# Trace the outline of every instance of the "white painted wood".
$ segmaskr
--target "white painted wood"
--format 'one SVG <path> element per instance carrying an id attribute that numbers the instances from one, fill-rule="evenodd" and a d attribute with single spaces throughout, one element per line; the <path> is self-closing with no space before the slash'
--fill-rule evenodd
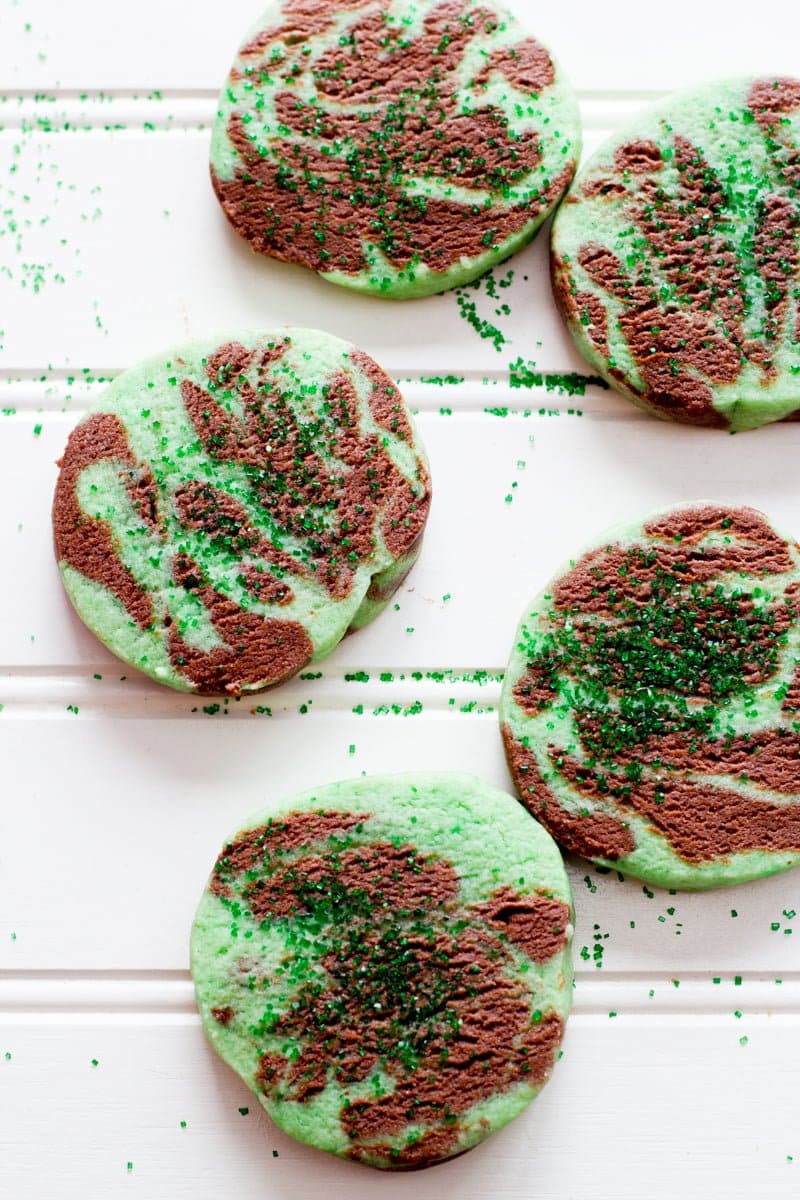
<path id="1" fill-rule="evenodd" d="M 59 1196 L 209 1198 L 221 1196 L 255 1200 L 325 1194 L 333 1200 L 370 1200 L 378 1194 L 393 1200 L 435 1200 L 444 1195 L 476 1200 L 502 1196 L 506 1200 L 582 1200 L 597 1196 L 637 1200 L 642 1196 L 752 1200 L 753 1196 L 796 1197 L 800 1154 L 795 1105 L 777 1100 L 794 1095 L 800 1034 L 796 1016 L 721 1016 L 656 1019 L 622 1013 L 572 1017 L 561 1061 L 535 1108 L 466 1156 L 427 1172 L 383 1177 L 302 1148 L 275 1129 L 244 1086 L 212 1056 L 192 1015 L 126 1014 L 123 1021 L 97 1015 L 92 1021 L 0 1023 L 0 1105 L 17 1119 L 0 1127 L 0 1149 L 6 1194 L 20 1200 Z M 8 1046 L 12 1061 L 2 1061 L 2 1046 Z"/>
<path id="2" fill-rule="evenodd" d="M 130 971 L 82 972 L 6 972 L 0 1008 L 0 1027 L 28 1027 L 32 1025 L 98 1025 L 100 1013 L 108 1024 L 152 1023 L 156 1021 L 197 1022 L 193 985 L 188 971 L 135 973 Z M 582 1017 L 617 1016 L 682 1020 L 688 1007 L 701 1023 L 708 1018 L 796 1017 L 800 992 L 800 973 L 785 973 L 779 978 L 753 973 L 728 977 L 683 976 L 677 991 L 674 980 L 652 978 L 656 986 L 643 989 L 641 979 L 632 973 L 606 971 L 601 978 L 578 966 L 572 1014 Z"/>
<path id="3" fill-rule="evenodd" d="M 424 553 L 393 607 L 373 626 L 347 639 L 321 668 L 328 673 L 364 668 L 502 667 L 523 608 L 563 561 L 601 530 L 635 513 L 690 499 L 744 501 L 762 507 L 790 529 L 800 530 L 800 496 L 791 484 L 791 464 L 800 453 L 800 424 L 778 425 L 738 437 L 656 422 L 603 392 L 591 398 L 584 416 L 538 415 L 538 405 L 551 402 L 551 397 L 475 383 L 460 389 L 436 389 L 417 419 L 431 459 L 435 498 Z M 0 417 L 0 461 L 8 465 L 0 474 L 0 548 L 24 571 L 28 586 L 13 589 L 4 599 L 5 620 L 0 625 L 0 664 L 46 668 L 52 665 L 113 670 L 112 661 L 74 616 L 60 589 L 50 547 L 50 507 L 58 459 L 76 416 L 49 411 Z M 530 416 L 494 416 L 480 408 L 502 408 L 527 402 L 535 409 Z M 451 406 L 454 415 L 441 416 L 433 405 Z M 21 479 L 15 466 L 23 460 L 28 468 Z"/>
<path id="4" fill-rule="evenodd" d="M 3 239 L 9 273 L 0 274 L 0 309 L 3 313 L 3 361 L 9 377 L 49 365 L 79 378 L 84 368 L 100 376 L 180 342 L 243 328 L 289 324 L 319 326 L 349 338 L 357 330 L 361 344 L 394 374 L 492 374 L 503 371 L 518 357 L 535 360 L 540 370 L 583 370 L 551 302 L 545 236 L 496 273 L 502 279 L 512 270 L 515 286 L 501 294 L 513 311 L 502 322 L 508 344 L 498 353 L 463 321 L 454 294 L 403 303 L 360 296 L 324 281 L 303 268 L 258 257 L 229 226 L 213 194 L 208 176 L 208 130 L 194 128 L 147 132 L 142 127 L 154 114 L 127 107 L 122 130 L 28 133 L 10 126 L 0 133 L 0 155 L 19 164 L 12 178 L 8 176 L 9 206 L 20 228 Z M 34 193 L 48 217 L 46 224 L 31 223 L 24 195 Z M 472 291 L 482 317 L 496 321 L 497 304 Z M 42 347 L 42 329 L 47 328 L 47 350 Z"/>
<path id="5" fill-rule="evenodd" d="M 102 0 L 73 0 L 67 5 L 48 0 L 3 0 L 0 81 L 1 88 L 50 91 L 55 87 L 80 92 L 92 89 L 116 90 L 216 92 L 245 31 L 268 5 L 258 0 L 227 0 L 226 4 L 198 3 L 189 8 L 179 0 L 143 0 L 126 10 Z M 764 21 L 732 11 L 722 20 L 719 8 L 692 0 L 671 0 L 669 9 L 648 13 L 628 0 L 610 0 L 597 6 L 576 0 L 538 5 L 531 0 L 506 0 L 507 4 L 560 59 L 574 85 L 582 91 L 610 93 L 675 89 L 717 75 L 761 71 L 796 71 L 797 9 L 791 0 L 773 0 Z"/>
<path id="6" fill-rule="evenodd" d="M 358 774 L 433 769 L 470 770 L 503 787 L 510 787 L 493 712 L 460 712 L 467 695 L 483 710 L 496 701 L 496 693 L 435 684 L 377 688 L 343 683 L 333 704 L 309 682 L 236 707 L 229 716 L 190 715 L 194 701 L 181 701 L 183 711 L 142 717 L 141 692 L 127 709 L 103 706 L 96 696 L 94 716 L 83 709 L 78 688 L 64 681 L 58 701 L 45 711 L 9 703 L 0 723 L 0 757 L 18 762 L 21 799 L 0 809 L 0 967 L 12 970 L 183 970 L 187 964 L 188 931 L 195 904 L 221 843 L 247 815 L 324 781 Z M 798 970 L 800 923 L 800 889 L 796 873 L 704 896 L 647 894 L 638 881 L 624 881 L 576 860 L 571 867 L 577 910 L 576 963 L 598 982 L 609 972 L 621 971 L 641 977 L 643 995 L 652 979 L 732 977 L 754 971 L 769 976 Z M 392 695 L 410 715 L 374 714 Z M 273 705 L 273 717 L 248 715 L 257 702 Z M 32 856 L 24 818 L 37 813 Z"/>
<path id="7" fill-rule="evenodd" d="M 507 339 L 498 352 L 461 318 L 455 295 L 398 305 L 348 295 L 298 269 L 256 259 L 228 229 L 207 184 L 207 141 L 218 85 L 259 3 L 143 0 L 128 9 L 99 0 L 0 0 L 0 410 L 0 490 L 0 551 L 7 566 L 0 611 L 0 756 L 5 770 L 0 812 L 0 1194 L 15 1200 L 109 1196 L 173 1197 L 406 1196 L 553 1200 L 796 1197 L 800 1188 L 795 1066 L 800 1048 L 800 876 L 796 873 L 704 897 L 653 892 L 577 861 L 569 863 L 577 907 L 575 1012 L 557 1073 L 535 1110 L 471 1155 L 431 1173 L 383 1179 L 299 1148 L 278 1134 L 201 1038 L 186 967 L 191 912 L 220 842 L 246 814 L 307 786 L 354 773 L 453 767 L 510 787 L 496 728 L 499 677 L 522 606 L 563 559 L 601 528 L 635 512 L 698 496 L 753 503 L 800 533 L 796 475 L 800 428 L 789 424 L 734 438 L 658 424 L 607 392 L 592 389 L 583 397 L 509 387 L 509 366 L 519 357 L 543 372 L 585 371 L 550 302 L 545 236 L 514 260 L 507 315 L 480 288 L 469 296 Z M 415 410 L 432 460 L 436 499 L 423 557 L 392 609 L 373 627 L 348 639 L 312 679 L 216 711 L 127 673 L 81 628 L 63 597 L 51 556 L 49 514 L 56 460 L 75 420 L 108 379 L 132 362 L 187 337 L 287 321 L 317 325 L 357 340 L 396 376 Z M 796 69 L 797 6 L 780 0 L 760 22 L 681 0 L 654 14 L 627 0 L 541 7 L 519 0 L 513 6 L 556 51 L 580 92 L 588 150 L 650 96 L 717 74 Z M 464 382 L 439 386 L 423 381 L 448 374 Z"/>

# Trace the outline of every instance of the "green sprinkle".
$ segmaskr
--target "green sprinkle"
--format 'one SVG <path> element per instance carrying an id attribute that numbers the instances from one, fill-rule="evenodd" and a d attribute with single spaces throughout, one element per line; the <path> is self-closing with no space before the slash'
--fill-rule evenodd
<path id="1" fill-rule="evenodd" d="M 521 357 L 509 365 L 509 383 L 512 388 L 520 388 L 531 389 L 544 387 L 547 392 L 555 392 L 561 395 L 584 396 L 588 387 L 597 387 L 606 390 L 610 387 L 607 382 L 599 376 L 582 374 L 577 372 L 559 373 L 540 372 L 535 370 L 536 364 L 530 361 L 525 362 Z M 579 411 L 573 415 L 582 415 Z"/>

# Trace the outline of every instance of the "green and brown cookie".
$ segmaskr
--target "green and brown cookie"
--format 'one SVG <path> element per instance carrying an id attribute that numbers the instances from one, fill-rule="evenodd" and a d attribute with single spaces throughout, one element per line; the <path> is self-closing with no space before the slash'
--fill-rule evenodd
<path id="1" fill-rule="evenodd" d="M 382 610 L 417 558 L 430 503 L 429 475 L 424 454 L 399 391 L 374 361 L 350 344 L 316 330 L 288 329 L 186 346 L 123 373 L 70 436 L 61 464 L 53 511 L 55 550 L 66 591 L 83 621 L 117 656 L 160 682 L 185 691 L 237 694 L 269 687 L 330 652 L 349 630 L 362 627 Z"/>
<path id="2" fill-rule="evenodd" d="M 697 889 L 742 882 L 781 871 L 800 863 L 800 549 L 756 510 L 705 503 L 680 507 L 610 531 L 560 572 L 528 608 L 518 631 L 502 694 L 501 721 L 508 762 L 523 804 L 571 851 L 663 887 Z"/>
<path id="3" fill-rule="evenodd" d="M 203 1025 L 214 1048 L 250 1087 L 278 1126 L 302 1142 L 382 1169 L 422 1168 L 466 1151 L 519 1114 L 540 1091 L 555 1062 L 571 1001 L 571 896 L 561 857 L 551 837 L 508 795 L 459 773 L 361 778 L 326 786 L 250 819 L 225 844 L 200 903 L 192 934 L 192 968 Z"/>
<path id="4" fill-rule="evenodd" d="M 213 186 L 229 220 L 256 251 L 313 269 L 332 281 L 357 290 L 397 298 L 423 296 L 468 282 L 530 241 L 571 180 L 581 145 L 576 101 L 548 51 L 492 0 L 285 0 L 267 11 L 242 44 L 223 91 L 212 141 L 211 164 Z"/>
<path id="5" fill-rule="evenodd" d="M 621 393 L 659 416 L 737 431 L 792 417 L 800 410 L 800 80 L 770 77 L 722 82 L 662 101 L 605 144 L 581 170 L 554 223 L 552 240 L 554 292 L 582 355 Z"/>

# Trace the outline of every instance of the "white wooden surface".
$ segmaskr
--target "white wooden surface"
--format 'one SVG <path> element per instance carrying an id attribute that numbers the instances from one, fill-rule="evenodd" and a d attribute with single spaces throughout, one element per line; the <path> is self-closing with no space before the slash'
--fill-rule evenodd
<path id="1" fill-rule="evenodd" d="M 797 1094 L 800 1019 L 800 874 L 708 896 L 656 894 L 575 861 L 571 867 L 578 913 L 576 1009 L 553 1081 L 529 1114 L 468 1156 L 429 1173 L 388 1178 L 308 1152 L 284 1139 L 203 1043 L 186 970 L 188 925 L 205 875 L 224 834 L 248 811 L 303 787 L 365 771 L 458 767 L 509 787 L 496 726 L 499 677 L 521 607 L 554 567 L 599 528 L 635 511 L 702 496 L 757 504 L 800 533 L 799 425 L 731 438 L 661 425 L 600 390 L 578 397 L 509 387 L 508 365 L 519 356 L 544 372 L 582 371 L 548 299 L 544 240 L 513 261 L 514 282 L 500 297 L 512 310 L 499 316 L 483 288 L 469 295 L 507 338 L 499 352 L 465 323 L 454 295 L 396 306 L 351 296 L 293 268 L 256 260 L 229 231 L 207 186 L 206 151 L 215 94 L 240 35 L 258 13 L 253 0 L 144 0 L 124 7 L 99 0 L 0 0 L 0 545 L 7 577 L 0 601 L 0 754 L 5 773 L 0 808 L 0 1194 L 10 1200 L 120 1196 L 144 1198 L 439 1197 L 545 1200 L 795 1197 L 800 1193 L 800 1129 Z M 401 380 L 430 450 L 437 496 L 423 558 L 392 610 L 372 628 L 346 640 L 316 678 L 215 711 L 126 674 L 76 622 L 60 591 L 48 541 L 54 461 L 77 415 L 106 379 L 141 356 L 188 337 L 286 321 L 321 326 L 358 341 Z M 592 5 L 571 0 L 526 15 L 556 51 L 581 94 L 589 148 L 644 99 L 709 76 L 756 70 L 795 71 L 800 18 L 792 0 L 775 0 L 765 21 L 720 20 L 718 6 L 678 0 L 652 14 L 631 0 Z M 448 374 L 458 385 L 424 382 Z"/>

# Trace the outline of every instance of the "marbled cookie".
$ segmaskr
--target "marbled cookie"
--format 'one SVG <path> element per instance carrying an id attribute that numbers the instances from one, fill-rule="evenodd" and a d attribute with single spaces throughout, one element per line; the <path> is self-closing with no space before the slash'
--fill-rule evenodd
<path id="1" fill-rule="evenodd" d="M 769 77 L 719 83 L 660 102 L 604 145 L 581 170 L 554 223 L 552 241 L 554 290 L 579 349 L 596 370 L 623 394 L 661 417 L 737 431 L 793 416 L 800 407 L 800 80 Z"/>
<path id="2" fill-rule="evenodd" d="M 225 844 L 201 900 L 192 935 L 192 969 L 203 1023 L 213 1047 L 250 1087 L 278 1126 L 303 1143 L 377 1167 L 405 1169 L 427 1166 L 463 1152 L 521 1113 L 551 1075 L 571 1001 L 571 896 L 562 861 L 554 841 L 510 796 L 460 773 L 366 778 L 328 785 L 252 818 Z"/>
<path id="3" fill-rule="evenodd" d="M 289 329 L 187 346 L 123 373 L 108 389 L 95 409 L 72 433 L 61 463 L 53 510 L 56 555 L 67 594 L 89 628 L 120 658 L 161 682 L 185 691 L 238 694 L 271 686 L 330 652 L 348 630 L 362 627 L 384 607 L 418 555 L 431 498 L 426 460 L 399 391 L 371 358 L 342 340 L 313 330 Z"/>
<path id="4" fill-rule="evenodd" d="M 518 631 L 502 694 L 501 720 L 508 761 L 522 801 L 567 849 L 665 888 L 700 889 L 741 882 L 784 870 L 800 861 L 800 559 L 799 547 L 755 510 L 704 503 L 677 508 L 611 531 L 562 570 L 528 608 Z"/>
<path id="5" fill-rule="evenodd" d="M 256 251 L 313 269 L 331 281 L 365 292 L 398 298 L 428 295 L 471 280 L 530 241 L 572 178 L 580 148 L 579 120 L 574 96 L 547 50 L 492 0 L 285 0 L 268 10 L 243 42 L 223 91 L 212 141 L 211 166 L 214 189 L 231 223 Z"/>

